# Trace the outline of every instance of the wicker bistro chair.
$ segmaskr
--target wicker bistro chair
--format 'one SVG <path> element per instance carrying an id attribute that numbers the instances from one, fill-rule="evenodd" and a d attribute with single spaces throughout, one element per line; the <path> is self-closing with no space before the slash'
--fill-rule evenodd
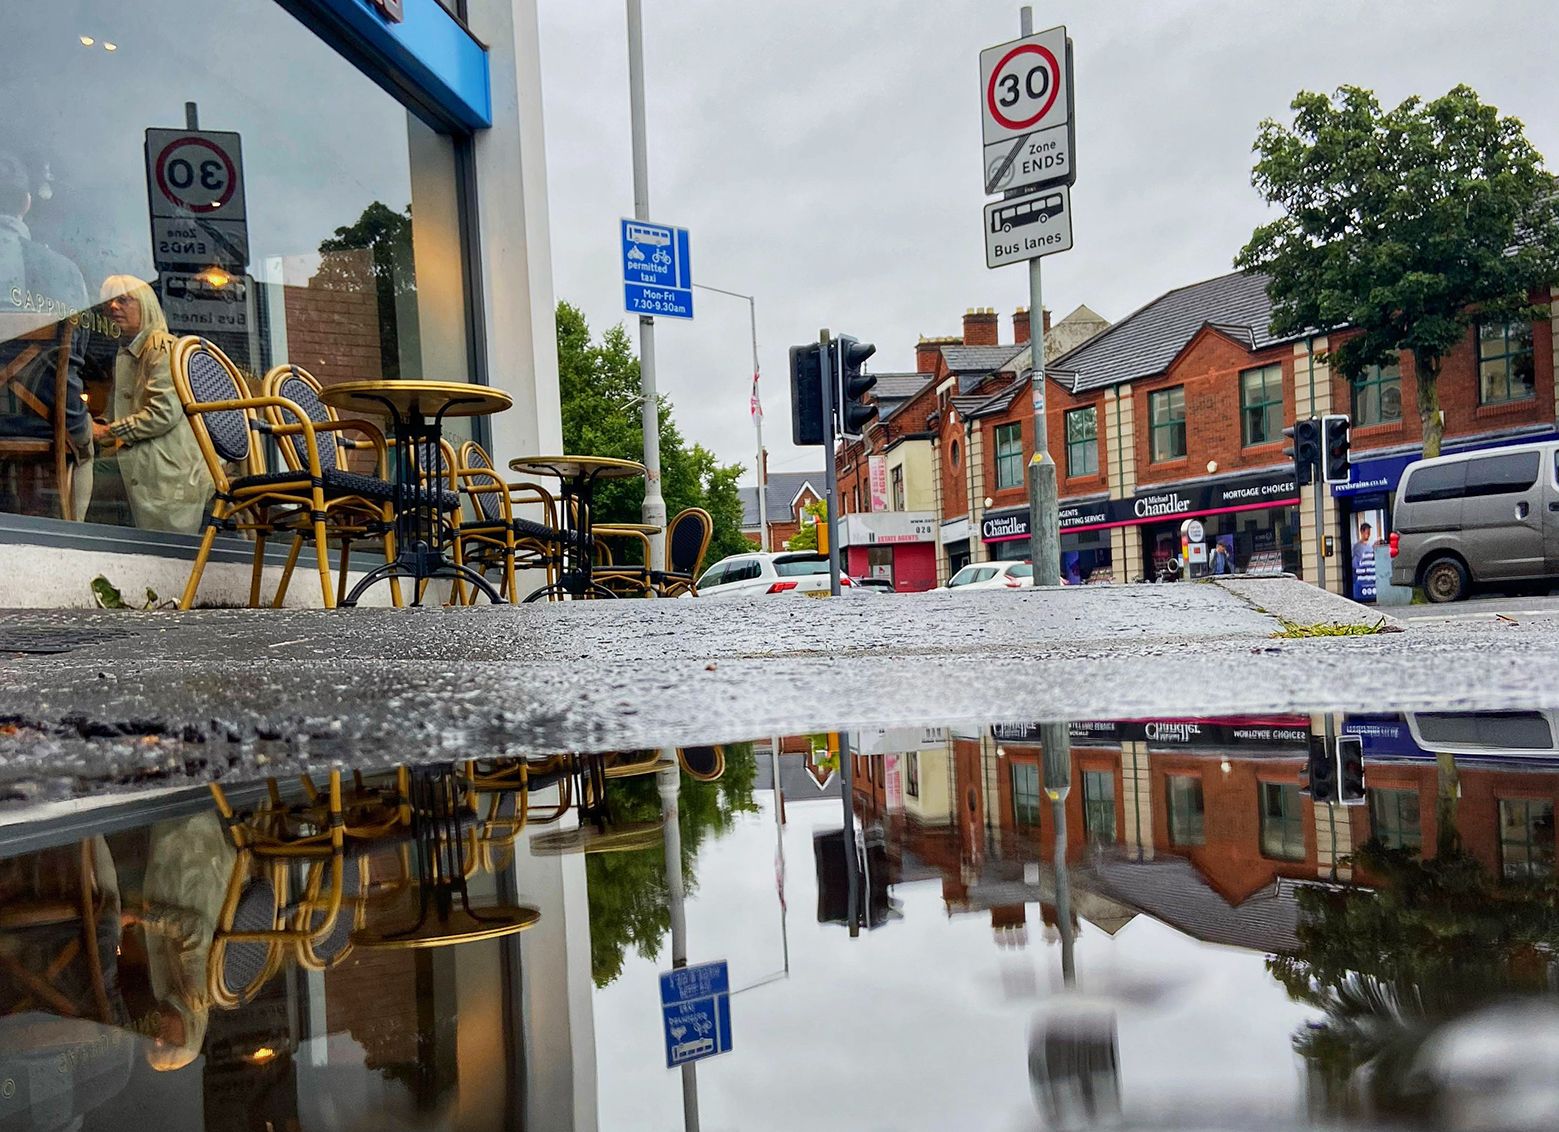
<path id="1" fill-rule="evenodd" d="M 375 473 L 379 480 L 389 481 L 386 439 L 378 426 L 366 420 L 342 418 L 320 398 L 321 384 L 309 373 L 296 365 L 284 364 L 273 368 L 263 379 L 262 395 L 275 401 L 265 406 L 263 429 L 276 437 L 283 462 L 290 471 L 307 474 L 309 461 L 304 427 L 285 405 L 295 405 L 312 423 L 321 469 L 325 472 L 347 471 L 347 456 L 352 450 L 371 449 L 376 456 Z M 361 508 L 348 498 L 338 512 L 338 520 L 349 520 L 353 511 L 361 518 L 360 531 L 347 521 L 336 523 L 342 541 L 337 572 L 337 603 L 345 598 L 350 551 L 354 540 L 383 535 L 385 561 L 392 561 L 395 555 L 394 531 L 386 525 L 383 501 L 367 500 Z M 301 528 L 294 531 L 292 549 L 272 603 L 275 608 L 282 605 L 306 533 Z M 393 605 L 403 605 L 399 579 L 390 578 Z M 251 595 L 251 604 L 257 604 L 257 593 Z"/>
<path id="2" fill-rule="evenodd" d="M 712 536 L 712 517 L 701 508 L 688 508 L 678 513 L 668 526 L 666 540 L 667 570 L 653 572 L 643 565 L 611 563 L 610 559 L 593 567 L 592 579 L 615 589 L 625 587 L 643 590 L 646 596 L 652 593 L 660 597 L 697 596 L 696 582 Z M 647 563 L 649 558 L 649 541 L 641 532 L 604 525 L 595 529 L 602 539 L 631 539 L 641 541 L 643 561 Z"/>
<path id="3" fill-rule="evenodd" d="M 37 326 L 31 316 L 0 314 L 0 395 L 8 395 L 20 404 L 21 414 L 14 418 L 0 417 L 0 459 L 7 465 L 31 464 L 47 466 L 52 470 L 62 518 L 69 520 L 81 519 L 74 511 L 74 481 L 77 462 L 83 457 L 68 431 L 72 394 L 79 400 L 82 385 L 71 369 L 72 325 L 70 320 Z M 50 371 L 42 386 L 30 384 L 29 378 L 41 368 Z"/>
<path id="4" fill-rule="evenodd" d="M 529 482 L 507 483 L 502 479 L 485 449 L 476 441 L 468 441 L 460 448 L 456 464 L 458 481 L 472 503 L 476 519 L 464 521 L 457 534 L 463 561 L 484 574 L 494 567 L 502 571 L 502 593 L 510 602 L 518 602 L 517 575 L 518 570 L 543 569 L 548 587 L 556 582 L 562 566 L 562 548 L 569 534 L 557 524 L 557 499 L 545 488 Z M 516 514 L 517 508 L 539 506 L 545 520 L 539 522 Z"/>
<path id="5" fill-rule="evenodd" d="M 325 607 L 334 609 L 337 599 L 331 580 L 326 540 L 333 529 L 340 537 L 361 538 L 365 531 L 365 515 L 377 511 L 374 530 L 388 532 L 393 520 L 394 487 L 384 479 L 348 472 L 334 461 L 336 425 L 317 426 L 300 405 L 279 396 L 249 396 L 235 366 L 216 346 L 198 337 L 184 337 L 175 344 L 171 366 L 174 383 L 217 489 L 206 515 L 201 542 L 179 608 L 190 609 L 218 530 L 251 532 L 256 540 L 249 604 L 257 606 L 266 536 L 279 532 L 312 534 Z M 267 473 L 263 454 L 252 433 L 265 431 L 257 412 L 275 407 L 295 424 L 304 455 L 298 468 Z M 323 446 L 332 456 L 322 458 L 319 436 L 323 430 L 332 438 Z M 234 465 L 243 471 L 236 478 L 228 470 Z"/>

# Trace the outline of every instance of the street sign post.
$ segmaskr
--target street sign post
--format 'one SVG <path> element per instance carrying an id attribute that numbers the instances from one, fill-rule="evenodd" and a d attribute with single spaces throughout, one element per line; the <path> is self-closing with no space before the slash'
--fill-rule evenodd
<path id="1" fill-rule="evenodd" d="M 987 194 L 1062 180 L 1071 185 L 1075 177 L 1072 155 L 1073 141 L 1069 47 L 1064 25 L 984 50 L 980 55 L 984 153 L 983 167 Z"/>
<path id="2" fill-rule="evenodd" d="M 685 229 L 623 218 L 621 222 L 621 249 L 626 311 L 632 314 L 693 319 L 693 302 L 689 250 L 689 232 Z"/>
<path id="3" fill-rule="evenodd" d="M 984 220 L 987 266 L 995 268 L 1069 250 L 1073 247 L 1072 219 L 1069 188 L 1062 183 L 1038 191 L 988 203 L 984 209 Z"/>
<path id="4" fill-rule="evenodd" d="M 661 972 L 660 986 L 667 1068 L 674 1068 L 732 1050 L 728 964 L 723 960 Z"/>
<path id="5" fill-rule="evenodd" d="M 154 264 L 159 271 L 216 267 L 242 273 L 247 264 L 249 254 L 240 134 L 229 131 L 151 128 L 144 132 Z"/>

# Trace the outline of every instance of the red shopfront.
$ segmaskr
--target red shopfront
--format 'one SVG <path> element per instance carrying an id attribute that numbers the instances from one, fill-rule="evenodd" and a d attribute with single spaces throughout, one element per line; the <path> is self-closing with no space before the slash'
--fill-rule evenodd
<path id="1" fill-rule="evenodd" d="M 936 517 L 929 513 L 880 511 L 844 515 L 839 525 L 843 570 L 852 577 L 885 579 L 892 582 L 895 590 L 902 592 L 916 592 L 933 589 L 937 583 Z"/>

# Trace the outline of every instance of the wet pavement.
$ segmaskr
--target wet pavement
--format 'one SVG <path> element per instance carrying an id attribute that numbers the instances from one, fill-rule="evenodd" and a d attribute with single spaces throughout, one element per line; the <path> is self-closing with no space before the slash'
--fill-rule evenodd
<path id="1" fill-rule="evenodd" d="M 336 803 L 326 777 L 232 775 L 220 789 L 166 789 L 17 811 L 0 828 L 0 1129 L 339 1129 L 1365 1127 L 1549 1129 L 1559 1114 L 1559 889 L 1554 878 L 1559 712 L 1269 712 L 1078 718 L 1063 724 L 964 721 L 748 738 L 744 743 L 462 763 L 362 762 L 342 773 Z M 725 1008 L 662 1010 L 663 974 L 715 961 L 727 964 Z M 1316 803 L 1304 787 L 1325 775 L 1351 804 Z"/>

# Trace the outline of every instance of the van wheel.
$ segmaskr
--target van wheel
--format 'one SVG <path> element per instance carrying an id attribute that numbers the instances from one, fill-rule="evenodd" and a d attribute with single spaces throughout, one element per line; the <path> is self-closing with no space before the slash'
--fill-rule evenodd
<path id="1" fill-rule="evenodd" d="M 1458 559 L 1443 556 L 1431 562 L 1425 569 L 1423 575 L 1423 587 L 1430 603 L 1446 603 L 1461 600 L 1467 596 L 1470 581 L 1467 569 Z"/>

